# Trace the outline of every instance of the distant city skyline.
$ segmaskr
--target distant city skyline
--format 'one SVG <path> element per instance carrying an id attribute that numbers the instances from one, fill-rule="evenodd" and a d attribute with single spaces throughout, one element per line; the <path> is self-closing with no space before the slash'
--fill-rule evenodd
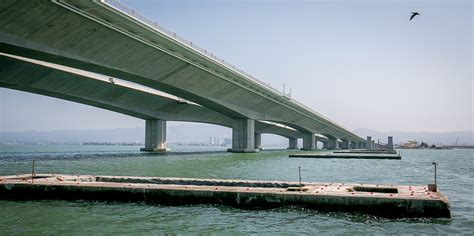
<path id="1" fill-rule="evenodd" d="M 162 1 L 124 0 L 123 3 L 162 25 L 245 71 L 281 90 L 285 83 L 287 93 L 291 87 L 292 97 L 351 130 L 362 128 L 384 131 L 392 130 L 426 132 L 441 132 L 473 130 L 473 70 L 472 19 L 473 5 L 472 1 L 309 1 Z M 145 121 L 96 108 L 23 92 L 0 88 L 0 131 L 79 129 L 97 129 L 143 127 Z M 419 11 L 420 15 L 409 21 L 411 11 Z M 181 122 L 169 122 L 171 127 Z"/>

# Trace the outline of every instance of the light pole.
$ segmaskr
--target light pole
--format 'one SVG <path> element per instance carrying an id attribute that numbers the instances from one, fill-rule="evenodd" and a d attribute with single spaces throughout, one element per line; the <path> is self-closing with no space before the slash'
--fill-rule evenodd
<path id="1" fill-rule="evenodd" d="M 432 162 L 432 164 L 433 164 L 435 168 L 434 177 L 434 184 L 428 184 L 428 190 L 431 191 L 436 192 L 437 190 L 437 164 L 436 162 Z"/>

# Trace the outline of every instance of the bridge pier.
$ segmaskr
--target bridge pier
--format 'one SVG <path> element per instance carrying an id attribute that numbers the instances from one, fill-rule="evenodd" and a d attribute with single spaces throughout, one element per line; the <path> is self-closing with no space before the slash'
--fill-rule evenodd
<path id="1" fill-rule="evenodd" d="M 387 149 L 391 150 L 395 149 L 393 147 L 393 136 L 388 136 Z"/>
<path id="2" fill-rule="evenodd" d="M 309 133 L 305 133 L 303 136 L 303 148 L 300 150 L 316 150 L 316 139 L 315 134 Z"/>
<path id="3" fill-rule="evenodd" d="M 288 149 L 298 149 L 298 139 L 296 138 L 289 138 L 289 142 Z"/>
<path id="4" fill-rule="evenodd" d="M 228 149 L 227 152 L 244 153 L 250 153 L 259 152 L 259 149 L 255 149 L 255 121 L 251 119 L 233 119 L 232 142 L 232 149 Z"/>
<path id="5" fill-rule="evenodd" d="M 170 150 L 166 147 L 166 121 L 164 120 L 153 119 L 151 120 L 146 120 L 145 129 L 145 148 L 141 148 L 140 151 L 163 153 L 164 153 Z"/>
<path id="6" fill-rule="evenodd" d="M 254 145 L 255 149 L 262 150 L 261 137 L 261 133 L 255 133 L 254 138 Z"/>
<path id="7" fill-rule="evenodd" d="M 339 146 L 338 139 L 336 138 L 329 138 L 328 143 L 328 149 L 332 149 L 335 150 L 340 149 Z"/>
<path id="8" fill-rule="evenodd" d="M 342 140 L 342 144 L 341 149 L 350 149 L 350 141 L 346 140 Z"/>
<path id="9" fill-rule="evenodd" d="M 323 147 L 323 148 L 328 149 L 328 142 L 326 141 L 322 141 Z"/>
<path id="10" fill-rule="evenodd" d="M 367 140 L 366 149 L 371 150 L 373 149 L 372 142 L 371 138 L 372 140 L 372 137 L 371 136 L 367 136 Z"/>
<path id="11" fill-rule="evenodd" d="M 357 143 L 354 141 L 350 141 L 350 149 L 357 149 Z"/>

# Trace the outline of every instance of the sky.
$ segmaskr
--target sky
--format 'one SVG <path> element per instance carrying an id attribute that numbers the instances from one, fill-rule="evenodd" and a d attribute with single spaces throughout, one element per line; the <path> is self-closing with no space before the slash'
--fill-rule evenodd
<path id="1" fill-rule="evenodd" d="M 281 90 L 285 83 L 287 93 L 291 87 L 292 97 L 349 129 L 366 128 L 382 131 L 447 132 L 452 131 L 473 130 L 473 53 L 473 2 L 469 0 L 455 0 L 397 1 L 391 0 L 341 1 L 242 0 L 238 1 L 198 0 L 168 0 L 164 1 L 138 0 L 122 0 L 123 3 L 174 32 L 261 80 Z M 37 95 L 0 88 L 0 131 L 75 129 L 98 129 L 139 127 L 144 126 L 144 121 L 101 109 Z M 411 11 L 417 11 L 422 14 L 409 21 Z M 181 124 L 177 122 L 170 122 L 170 126 Z"/>

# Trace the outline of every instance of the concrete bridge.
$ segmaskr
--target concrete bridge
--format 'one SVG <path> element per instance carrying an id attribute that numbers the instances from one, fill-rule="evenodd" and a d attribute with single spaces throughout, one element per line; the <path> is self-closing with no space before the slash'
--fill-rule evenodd
<path id="1" fill-rule="evenodd" d="M 233 120 L 226 116 L 201 106 L 170 96 L 155 94 L 150 91 L 142 91 L 129 85 L 122 85 L 116 80 L 79 70 L 44 62 L 0 53 L 0 87 L 8 88 L 52 97 L 97 107 L 146 120 L 146 126 L 149 136 L 145 149 L 158 151 L 165 148 L 166 136 L 166 121 L 181 121 L 213 124 L 232 128 Z M 266 122 L 255 121 L 255 147 L 261 147 L 260 136 L 265 133 L 279 135 L 289 139 L 289 148 L 296 149 L 296 140 L 303 137 L 302 133 L 293 129 Z M 153 128 L 157 129 L 157 132 L 153 132 Z"/>
<path id="2" fill-rule="evenodd" d="M 233 128 L 233 142 L 231 152 L 254 152 L 258 150 L 260 132 L 271 132 L 290 138 L 289 148 L 296 147 L 296 138 L 303 137 L 303 149 L 312 150 L 316 148 L 316 141 L 322 141 L 329 148 L 358 148 L 363 146 L 366 141 L 322 115 L 282 94 L 208 52 L 164 29 L 154 22 L 148 20 L 114 1 L 78 1 L 60 0 L 46 1 L 6 0 L 0 2 L 0 53 L 10 54 L 96 73 L 135 83 L 167 93 L 192 102 L 183 104 L 178 101 L 103 82 L 88 80 L 85 75 L 72 75 L 67 71 L 58 72 L 56 68 L 42 68 L 55 71 L 50 73 L 66 73 L 65 77 L 81 77 L 81 84 L 88 87 L 59 90 L 60 84 L 54 77 L 39 76 L 35 78 L 45 81 L 41 87 L 35 87 L 37 83 L 29 83 L 19 80 L 12 82 L 7 75 L 2 75 L 2 86 L 46 95 L 96 106 L 141 118 L 146 120 L 146 150 L 162 149 L 161 140 L 165 140 L 165 120 L 182 120 L 218 124 Z M 97 86 L 96 91 L 86 92 L 89 86 Z M 15 65 L 26 64 L 32 64 L 24 60 Z M 110 93 L 110 99 L 106 99 Z"/>

